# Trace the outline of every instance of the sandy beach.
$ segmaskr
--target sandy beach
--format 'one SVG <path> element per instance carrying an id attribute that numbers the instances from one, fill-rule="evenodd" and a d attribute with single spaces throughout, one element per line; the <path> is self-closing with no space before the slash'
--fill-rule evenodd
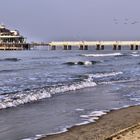
<path id="1" fill-rule="evenodd" d="M 130 107 L 114 111 L 112 111 L 106 115 L 102 116 L 96 123 L 91 123 L 86 125 L 80 126 L 76 126 L 69 129 L 69 131 L 64 133 L 55 135 L 47 136 L 46 137 L 41 139 L 42 140 L 102 140 L 109 139 L 110 136 L 120 131 L 136 125 L 140 122 L 140 106 L 132 106 L 134 107 Z M 137 139 L 133 134 L 133 136 L 134 137 L 130 137 L 130 132 L 126 134 L 127 138 L 123 138 L 123 140 L 129 140 L 129 138 L 132 138 L 136 140 L 140 138 L 139 133 L 140 132 L 139 128 L 137 129 L 136 129 L 132 132 L 136 132 Z M 115 140 L 115 137 L 114 139 L 110 138 L 110 140 Z M 132 133 L 131 135 L 132 136 Z"/>

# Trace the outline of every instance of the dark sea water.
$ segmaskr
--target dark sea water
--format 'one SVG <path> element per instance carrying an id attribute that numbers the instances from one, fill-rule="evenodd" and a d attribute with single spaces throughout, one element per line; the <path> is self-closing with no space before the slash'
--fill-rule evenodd
<path id="1" fill-rule="evenodd" d="M 85 124 L 96 121 L 98 117 L 106 113 L 112 109 L 117 109 L 140 103 L 140 51 L 134 51 L 125 50 L 117 51 L 113 51 L 109 49 L 102 51 L 89 50 L 83 51 L 78 50 L 64 51 L 63 50 L 49 51 L 46 49 L 35 49 L 37 50 L 25 51 L 10 51 L 0 52 L 0 140 L 34 140 L 46 134 L 59 133 L 74 125 L 78 125 Z"/>

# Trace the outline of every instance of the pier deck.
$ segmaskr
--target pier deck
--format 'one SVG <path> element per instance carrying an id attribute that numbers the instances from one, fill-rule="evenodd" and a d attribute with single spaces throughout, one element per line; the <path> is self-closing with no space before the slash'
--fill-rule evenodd
<path id="1" fill-rule="evenodd" d="M 140 41 L 61 41 L 63 42 L 60 41 L 56 42 L 52 42 L 48 43 L 49 47 L 50 45 L 52 50 L 56 50 L 57 47 L 64 47 L 64 50 L 71 50 L 73 45 L 75 48 L 75 46 L 79 47 L 80 50 L 88 50 L 89 47 L 95 46 L 96 48 L 96 50 L 104 50 L 106 46 L 110 46 L 114 49 L 112 50 L 121 50 L 122 47 L 130 47 L 130 50 L 138 50 L 140 45 Z"/>

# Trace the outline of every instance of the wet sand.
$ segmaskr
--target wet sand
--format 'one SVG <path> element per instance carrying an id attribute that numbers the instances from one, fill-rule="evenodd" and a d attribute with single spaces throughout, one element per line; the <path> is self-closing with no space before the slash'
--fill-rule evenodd
<path id="1" fill-rule="evenodd" d="M 138 124 L 137 124 L 133 126 L 127 128 L 123 130 L 122 130 L 115 134 L 106 139 L 107 140 L 140 140 L 140 123 Z"/>
<path id="2" fill-rule="evenodd" d="M 61 134 L 52 135 L 50 136 L 45 136 L 47 137 L 40 139 L 43 140 L 104 140 L 108 138 L 112 135 L 122 130 L 135 125 L 139 123 L 140 121 L 140 106 L 132 106 L 134 107 L 130 107 L 123 109 L 121 109 L 116 111 L 112 111 L 106 115 L 102 116 L 96 123 L 92 123 L 85 125 L 79 126 L 75 126 L 69 129 L 69 131 Z M 136 130 L 136 132 L 139 135 L 139 130 Z M 139 136 L 137 137 L 139 138 Z"/>

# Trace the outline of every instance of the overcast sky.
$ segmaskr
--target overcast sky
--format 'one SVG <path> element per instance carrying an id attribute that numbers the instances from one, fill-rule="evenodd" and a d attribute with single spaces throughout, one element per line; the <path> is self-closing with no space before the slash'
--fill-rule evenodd
<path id="1" fill-rule="evenodd" d="M 140 0 L 0 0 L 0 22 L 3 23 L 12 29 L 18 29 L 25 36 L 30 40 L 35 41 L 42 41 L 65 40 L 140 40 Z"/>

